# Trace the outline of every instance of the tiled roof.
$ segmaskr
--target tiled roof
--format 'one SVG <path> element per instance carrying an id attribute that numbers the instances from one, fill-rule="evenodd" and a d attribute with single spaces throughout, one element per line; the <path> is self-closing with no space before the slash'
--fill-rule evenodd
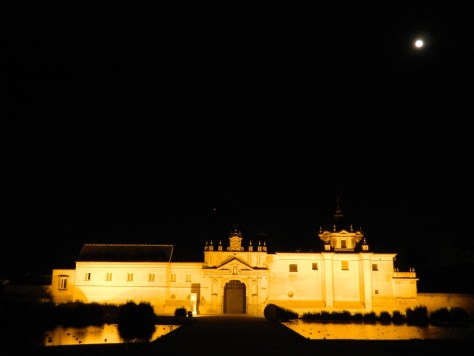
<path id="1" fill-rule="evenodd" d="M 173 249 L 173 245 L 134 244 L 85 244 L 82 248 L 76 261 L 113 262 L 167 262 L 171 261 Z"/>

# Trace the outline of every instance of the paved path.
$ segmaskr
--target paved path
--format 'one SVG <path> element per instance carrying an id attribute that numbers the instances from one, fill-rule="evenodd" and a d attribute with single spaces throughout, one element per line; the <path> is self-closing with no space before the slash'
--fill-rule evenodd
<path id="1" fill-rule="evenodd" d="M 300 355 L 305 349 L 306 339 L 293 331 L 278 323 L 272 323 L 261 317 L 239 316 L 207 316 L 194 318 L 189 325 L 184 326 L 172 333 L 153 343 L 146 354 L 155 354 L 180 355 L 188 355 L 192 354 L 203 355 L 239 355 L 243 356 L 260 355 Z"/>

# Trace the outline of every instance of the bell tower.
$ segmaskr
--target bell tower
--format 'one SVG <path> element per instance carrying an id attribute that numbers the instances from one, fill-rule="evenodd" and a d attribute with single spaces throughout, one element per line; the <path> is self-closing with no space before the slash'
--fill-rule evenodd
<path id="1" fill-rule="evenodd" d="M 347 225 L 344 220 L 344 216 L 340 207 L 340 201 L 337 197 L 336 208 L 334 216 L 334 221 L 331 229 L 326 229 L 320 228 L 318 236 L 324 244 L 324 251 L 345 252 L 353 252 L 358 246 L 360 242 L 364 238 L 364 250 L 368 251 L 368 246 L 361 229 L 357 230 L 354 229 L 352 224 Z"/>
<path id="2" fill-rule="evenodd" d="M 229 238 L 229 247 L 227 247 L 228 252 L 229 251 L 243 251 L 244 249 L 241 245 L 242 239 L 242 235 L 240 231 L 238 229 L 236 225 L 233 230 L 231 232 Z"/>

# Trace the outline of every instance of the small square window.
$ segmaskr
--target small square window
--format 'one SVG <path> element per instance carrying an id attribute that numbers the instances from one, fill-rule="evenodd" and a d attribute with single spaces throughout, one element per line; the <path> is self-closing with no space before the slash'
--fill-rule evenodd
<path id="1" fill-rule="evenodd" d="M 318 270 L 318 263 L 312 263 L 312 270 Z"/>
<path id="2" fill-rule="evenodd" d="M 106 281 L 112 281 L 112 273 L 107 273 L 106 276 Z"/>
<path id="3" fill-rule="evenodd" d="M 348 261 L 341 261 L 341 266 L 342 270 L 349 270 L 349 268 Z"/>
<path id="4" fill-rule="evenodd" d="M 298 272 L 298 269 L 297 264 L 290 264 L 289 267 L 289 272 Z"/>
<path id="5" fill-rule="evenodd" d="M 172 273 L 170 277 L 170 281 L 172 282 L 176 282 L 176 274 L 174 273 Z"/>
<path id="6" fill-rule="evenodd" d="M 376 264 L 372 264 L 372 271 L 378 271 L 378 265 Z"/>
<path id="7" fill-rule="evenodd" d="M 186 282 L 191 282 L 192 281 L 191 278 L 191 274 L 186 274 Z"/>
<path id="8" fill-rule="evenodd" d="M 86 273 L 85 276 L 85 281 L 90 281 L 91 277 L 91 273 Z"/>
<path id="9" fill-rule="evenodd" d="M 127 281 L 133 281 L 133 273 L 128 273 L 127 276 Z"/>
<path id="10" fill-rule="evenodd" d="M 154 273 L 150 273 L 148 276 L 148 281 L 150 282 L 154 282 L 155 280 L 155 275 Z"/>

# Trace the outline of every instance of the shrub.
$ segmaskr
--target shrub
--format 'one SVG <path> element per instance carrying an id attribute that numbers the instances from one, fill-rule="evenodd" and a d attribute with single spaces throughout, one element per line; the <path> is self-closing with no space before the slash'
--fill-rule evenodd
<path id="1" fill-rule="evenodd" d="M 449 321 L 449 310 L 446 308 L 442 308 L 432 312 L 430 315 L 430 322 L 432 323 L 436 323 L 445 322 Z"/>
<path id="2" fill-rule="evenodd" d="M 450 308 L 450 321 L 455 322 L 460 322 L 465 323 L 469 322 L 469 316 L 468 312 L 464 309 L 460 307 L 453 307 L 455 308 Z"/>
<path id="3" fill-rule="evenodd" d="M 397 325 L 400 325 L 405 323 L 405 316 L 399 311 L 393 311 L 392 316 L 392 322 Z"/>
<path id="4" fill-rule="evenodd" d="M 368 323 L 375 323 L 377 321 L 377 317 L 375 313 L 376 312 L 370 312 L 363 315 L 363 322 Z"/>
<path id="5" fill-rule="evenodd" d="M 177 317 L 186 317 L 187 313 L 187 311 L 185 307 L 181 307 L 176 309 L 174 315 Z"/>
<path id="6" fill-rule="evenodd" d="M 153 307 L 148 303 L 143 302 L 137 305 L 135 302 L 128 302 L 127 303 L 119 307 L 118 316 L 118 330 L 121 337 L 126 341 L 132 340 L 149 341 L 155 330 L 155 323 L 156 315 L 154 314 Z"/>
<path id="7" fill-rule="evenodd" d="M 384 323 L 391 323 L 392 319 L 391 314 L 386 311 L 382 311 L 384 312 L 381 312 L 378 318 L 379 322 Z"/>
<path id="8" fill-rule="evenodd" d="M 350 321 L 352 317 L 350 312 L 348 311 L 344 311 L 340 312 L 334 312 L 332 313 L 333 317 L 333 320 L 340 321 Z"/>
<path id="9" fill-rule="evenodd" d="M 406 320 L 408 325 L 427 326 L 429 323 L 429 319 L 428 314 L 427 307 L 423 306 L 418 306 L 413 309 L 409 308 L 407 309 L 406 314 Z"/>
<path id="10" fill-rule="evenodd" d="M 312 312 L 307 312 L 309 313 L 304 313 L 301 318 L 301 319 L 308 320 L 319 320 L 321 319 L 321 315 L 320 313 Z"/>
<path id="11" fill-rule="evenodd" d="M 284 308 L 282 308 L 274 304 L 269 304 L 265 307 L 264 311 L 264 315 L 265 317 L 268 321 L 275 322 L 284 321 L 292 319 L 297 319 L 298 317 L 298 313 L 292 311 Z"/>
<path id="12" fill-rule="evenodd" d="M 452 308 L 441 308 L 434 311 L 430 314 L 430 321 L 432 324 L 455 323 L 465 323 L 469 322 L 469 315 L 466 310 L 460 307 L 456 307 Z"/>
<path id="13" fill-rule="evenodd" d="M 321 320 L 328 321 L 331 319 L 331 314 L 327 311 L 322 311 L 321 314 Z"/>
<path id="14" fill-rule="evenodd" d="M 363 314 L 361 313 L 356 313 L 352 316 L 352 320 L 355 322 L 363 322 Z"/>
<path id="15" fill-rule="evenodd" d="M 105 307 L 97 303 L 69 302 L 60 304 L 55 307 L 44 307 L 38 310 L 42 314 L 54 325 L 61 325 L 67 327 L 83 327 L 91 325 L 98 326 L 105 324 Z"/>

